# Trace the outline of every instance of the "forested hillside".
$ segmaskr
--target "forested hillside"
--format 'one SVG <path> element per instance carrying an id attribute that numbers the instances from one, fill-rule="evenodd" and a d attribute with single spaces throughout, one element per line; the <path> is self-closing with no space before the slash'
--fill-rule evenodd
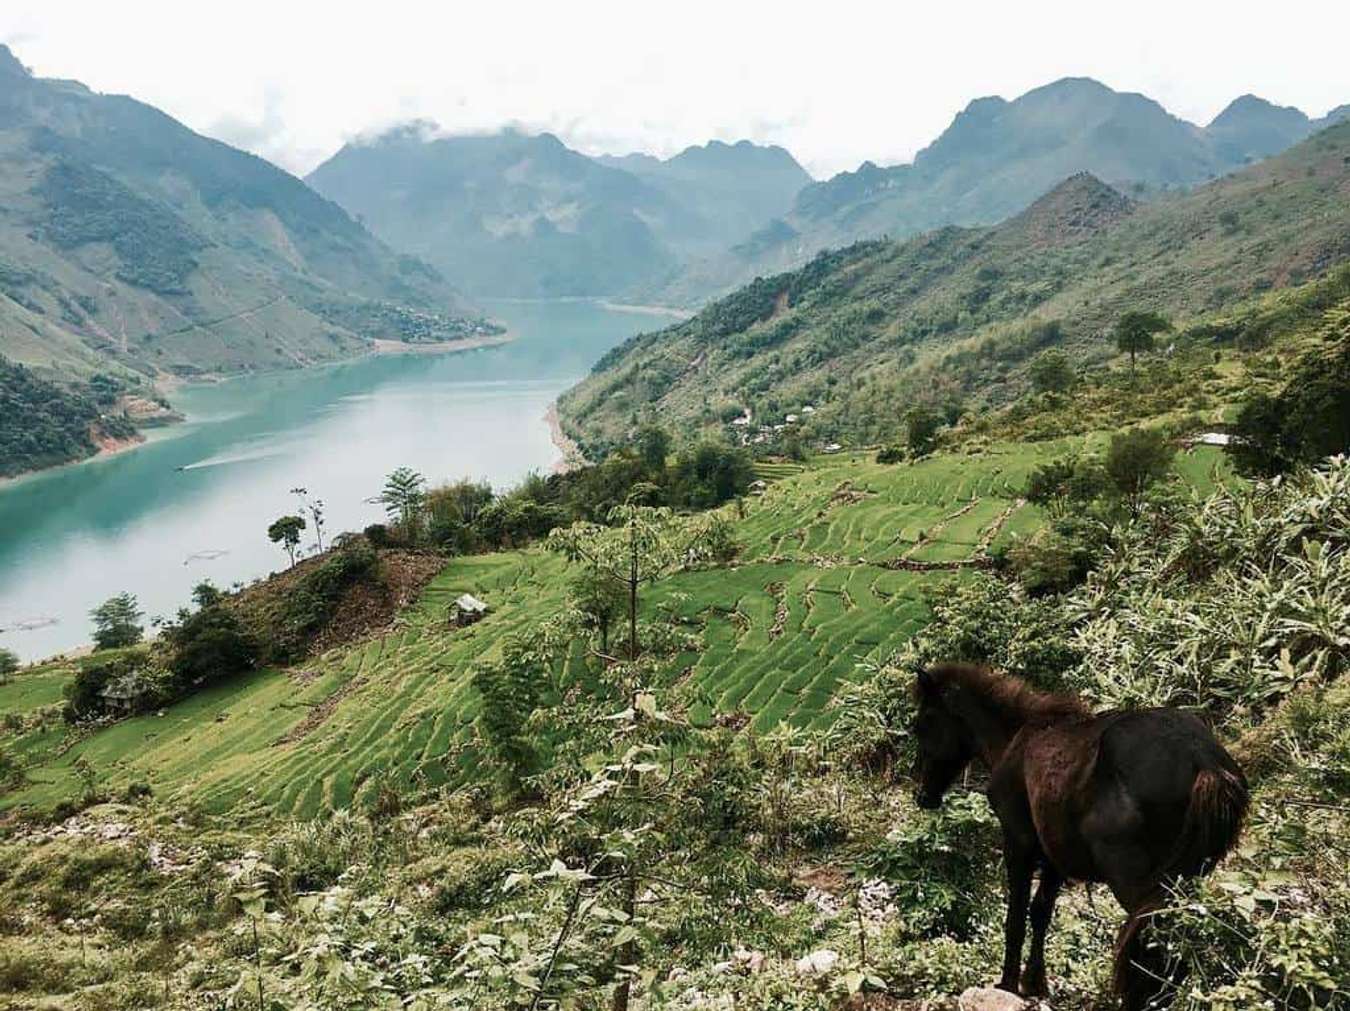
<path id="1" fill-rule="evenodd" d="M 600 456 L 648 420 L 686 431 L 718 429 L 735 438 L 758 433 L 772 447 L 788 414 L 797 416 L 806 442 L 861 444 L 891 439 L 903 431 L 903 414 L 916 404 L 957 411 L 1008 402 L 1030 387 L 1029 367 L 1047 348 L 1067 351 L 1073 369 L 1090 373 L 1118 354 L 1114 325 L 1129 310 L 1165 315 L 1176 335 L 1159 337 L 1162 350 L 1189 331 L 1220 350 L 1237 336 L 1223 327 L 1224 314 L 1270 291 L 1322 275 L 1350 256 L 1350 124 L 1340 124 L 1310 138 L 1285 154 L 1186 193 L 1139 204 L 1088 174 L 1071 177 L 1017 216 L 989 229 L 942 229 L 908 241 L 862 243 L 821 255 L 800 270 L 756 281 L 679 325 L 636 337 L 601 360 L 590 377 L 559 400 L 563 426 L 587 451 Z"/>
<path id="2" fill-rule="evenodd" d="M 0 46 L 0 292 L 0 353 L 51 377 L 87 377 L 97 372 L 181 375 L 299 365 L 366 351 L 369 337 L 403 337 L 395 328 L 366 322 L 370 309 L 415 309 L 447 336 L 459 336 L 475 327 L 441 275 L 424 263 L 392 252 L 338 207 L 270 163 L 194 133 L 162 113 L 131 98 L 98 94 L 75 82 L 34 79 L 7 48 Z"/>
<path id="3" fill-rule="evenodd" d="M 136 434 L 133 424 L 121 413 L 114 411 L 108 397 L 102 406 L 97 400 L 108 391 L 108 376 L 99 377 L 103 382 L 77 389 L 42 380 L 25 367 L 10 362 L 0 355 L 0 478 L 88 457 L 98 451 L 101 444 L 134 438 Z"/>

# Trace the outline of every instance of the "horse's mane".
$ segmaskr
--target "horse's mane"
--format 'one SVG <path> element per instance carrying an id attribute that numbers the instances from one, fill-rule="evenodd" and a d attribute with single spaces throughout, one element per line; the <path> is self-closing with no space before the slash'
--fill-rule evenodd
<path id="1" fill-rule="evenodd" d="M 1046 692 L 1035 689 L 1019 677 L 999 673 L 986 666 L 960 663 L 944 663 L 929 668 L 926 673 L 929 683 L 939 690 L 951 685 L 958 685 L 972 694 L 989 702 L 996 708 L 1027 722 L 1038 723 L 1088 716 L 1091 712 L 1089 706 L 1076 695 Z"/>

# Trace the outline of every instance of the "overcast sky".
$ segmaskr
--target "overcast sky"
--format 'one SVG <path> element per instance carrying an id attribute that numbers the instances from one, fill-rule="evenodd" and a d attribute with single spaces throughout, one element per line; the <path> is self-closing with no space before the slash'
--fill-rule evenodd
<path id="1" fill-rule="evenodd" d="M 0 36 L 40 76 L 77 78 L 99 91 L 130 94 L 163 109 L 197 130 L 255 151 L 303 175 L 349 139 L 412 118 L 430 118 L 450 132 L 479 132 L 510 124 L 553 131 L 574 147 L 592 153 L 643 150 L 664 156 L 711 138 L 783 144 L 817 177 L 852 168 L 866 158 L 883 163 L 906 161 L 940 132 L 971 98 L 995 93 L 1008 98 L 1065 75 L 1093 76 L 1118 90 L 1143 91 L 1180 116 L 1205 124 L 1233 97 L 1248 91 L 1318 116 L 1350 99 L 1350 2 L 1251 3 L 1174 0 L 1105 6 L 1082 2 L 924 3 L 669 1 L 588 2 L 584 0 L 313 3 L 306 0 L 246 0 L 206 5 L 183 0 L 2 0 Z"/>

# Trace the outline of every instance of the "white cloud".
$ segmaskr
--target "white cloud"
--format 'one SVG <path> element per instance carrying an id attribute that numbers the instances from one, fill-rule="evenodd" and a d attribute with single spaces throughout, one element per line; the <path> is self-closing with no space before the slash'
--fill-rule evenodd
<path id="1" fill-rule="evenodd" d="M 1063 75 L 1089 75 L 1121 90 L 1143 91 L 1183 117 L 1205 123 L 1232 98 L 1249 91 L 1316 115 L 1350 99 L 1343 47 L 1350 30 L 1350 6 L 1341 2 L 1285 3 L 1276 18 L 1252 4 L 1142 1 L 1126 12 L 1065 1 L 1014 4 L 750 3 L 705 0 L 663 5 L 603 2 L 484 2 L 351 4 L 246 0 L 211 6 L 154 0 L 7 0 L 0 12 L 0 38 L 14 40 L 19 58 L 41 75 L 78 78 L 99 90 L 133 94 L 198 128 L 304 173 L 347 139 L 421 116 L 450 132 L 485 131 L 510 123 L 548 130 L 587 151 L 670 153 L 711 138 L 783 143 L 818 176 L 853 167 L 863 160 L 904 161 L 936 135 L 971 98 L 992 93 L 1011 97 Z"/>

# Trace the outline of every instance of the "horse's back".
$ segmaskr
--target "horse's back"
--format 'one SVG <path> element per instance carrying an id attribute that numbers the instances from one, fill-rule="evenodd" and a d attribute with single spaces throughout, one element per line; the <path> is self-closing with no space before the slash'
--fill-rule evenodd
<path id="1" fill-rule="evenodd" d="M 1239 784 L 1245 806 L 1245 782 L 1237 766 L 1199 717 L 1176 709 L 1116 710 L 1038 731 L 1026 741 L 1022 768 L 1029 807 L 1044 852 L 1070 878 L 1110 880 L 1112 875 L 1103 858 L 1108 851 L 1128 849 L 1141 874 L 1149 877 L 1175 862 L 1192 813 L 1197 788 L 1211 776 L 1230 777 Z M 1217 840 L 1204 849 L 1226 849 L 1228 842 Z"/>
<path id="2" fill-rule="evenodd" d="M 1188 804 L 1198 775 L 1205 770 L 1241 776 L 1240 770 L 1203 721 L 1193 714 L 1177 709 L 1158 708 L 1122 711 L 1102 715 L 1106 723 L 1102 733 L 1097 760 L 1097 778 L 1117 782 L 1145 809 L 1178 805 L 1184 810 Z"/>

